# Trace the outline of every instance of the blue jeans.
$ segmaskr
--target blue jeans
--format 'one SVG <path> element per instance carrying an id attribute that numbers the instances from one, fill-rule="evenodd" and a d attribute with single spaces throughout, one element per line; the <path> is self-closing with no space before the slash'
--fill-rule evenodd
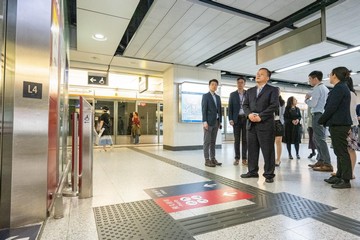
<path id="1" fill-rule="evenodd" d="M 324 127 L 318 123 L 319 118 L 322 116 L 322 113 L 315 113 L 313 114 L 312 115 L 312 122 L 313 134 L 313 138 L 316 148 L 318 151 L 317 160 L 324 163 L 331 164 L 331 161 L 328 147 L 326 142 L 325 127 Z"/>

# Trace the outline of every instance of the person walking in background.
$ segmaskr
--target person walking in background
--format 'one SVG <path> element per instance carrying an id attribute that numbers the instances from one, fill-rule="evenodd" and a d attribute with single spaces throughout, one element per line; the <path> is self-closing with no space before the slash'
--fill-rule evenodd
<path id="1" fill-rule="evenodd" d="M 140 120 L 138 114 L 138 112 L 133 112 L 132 125 L 132 130 L 131 130 L 134 141 L 134 144 L 139 144 L 139 138 L 141 134 L 140 132 L 141 130 Z"/>
<path id="2" fill-rule="evenodd" d="M 329 127 L 334 152 L 337 158 L 337 169 L 336 176 L 332 176 L 324 181 L 331 184 L 333 188 L 343 189 L 344 188 L 351 188 L 350 180 L 352 177 L 352 170 L 350 156 L 348 150 L 348 144 L 347 139 L 352 123 L 350 108 L 351 97 L 349 89 L 346 83 L 350 77 L 350 73 L 348 69 L 344 67 L 338 67 L 333 69 L 329 75 L 330 79 L 330 83 L 334 85 L 333 89 L 329 94 L 326 103 L 324 112 L 318 121 L 321 124 Z"/>
<path id="3" fill-rule="evenodd" d="M 223 164 L 218 162 L 215 157 L 215 147 L 218 129 L 221 129 L 222 116 L 221 107 L 221 101 L 220 97 L 216 93 L 218 86 L 218 80 L 213 79 L 209 81 L 209 92 L 202 96 L 202 118 L 204 133 L 204 142 L 203 147 L 205 162 L 205 166 L 211 167 L 220 166 Z"/>
<path id="4" fill-rule="evenodd" d="M 308 145 L 308 149 L 311 149 L 311 152 L 309 156 L 307 157 L 310 159 L 315 156 L 316 156 L 316 150 L 315 152 L 316 146 L 313 139 L 313 133 L 312 122 L 311 109 L 312 108 L 308 107 L 307 112 L 307 128 L 309 139 Z"/>
<path id="5" fill-rule="evenodd" d="M 241 174 L 241 178 L 258 178 L 260 148 L 264 159 L 264 171 L 263 175 L 266 179 L 266 183 L 272 183 L 275 176 L 274 172 L 275 168 L 275 156 L 274 141 L 275 143 L 274 114 L 279 106 L 279 91 L 277 88 L 267 84 L 271 76 L 271 72 L 266 68 L 260 68 L 256 75 L 256 86 L 251 88 L 248 90 L 243 104 L 244 112 L 248 119 L 247 125 L 248 143 L 248 172 L 244 174 Z"/>
<path id="6" fill-rule="evenodd" d="M 104 106 L 102 107 L 103 113 L 100 117 L 100 124 L 99 128 L 100 130 L 100 134 L 99 145 L 102 146 L 103 146 L 104 151 L 108 151 L 107 150 L 106 146 L 108 145 L 112 146 L 113 144 L 112 139 L 110 135 L 111 131 L 110 114 L 109 108 L 106 106 Z"/>
<path id="7" fill-rule="evenodd" d="M 239 165 L 240 155 L 240 138 L 242 145 L 242 154 L 241 156 L 243 165 L 247 165 L 247 145 L 246 122 L 246 118 L 245 113 L 243 109 L 243 103 L 245 98 L 246 90 L 244 89 L 246 81 L 242 76 L 237 79 L 237 90 L 231 93 L 229 99 L 229 103 L 228 108 L 229 112 L 228 116 L 230 125 L 233 126 L 234 139 L 235 139 L 234 143 L 235 157 L 234 165 Z"/>
<path id="8" fill-rule="evenodd" d="M 288 98 L 287 103 L 284 114 L 285 127 L 285 131 L 284 135 L 283 142 L 287 144 L 287 148 L 289 156 L 289 159 L 293 159 L 293 157 L 291 153 L 291 144 L 294 144 L 296 152 L 296 158 L 300 160 L 299 149 L 299 145 L 301 142 L 301 129 L 302 127 L 300 123 L 301 118 L 301 114 L 300 109 L 296 106 L 297 104 L 297 99 L 292 96 Z"/>
<path id="9" fill-rule="evenodd" d="M 275 166 L 280 166 L 281 160 L 280 161 L 282 150 L 282 140 L 284 133 L 284 116 L 285 106 L 285 102 L 281 96 L 280 93 L 280 88 L 278 88 L 279 92 L 279 107 L 275 112 L 275 137 L 276 155 Z"/>
<path id="10" fill-rule="evenodd" d="M 310 93 L 306 94 L 305 98 L 305 102 L 311 109 L 312 118 L 313 138 L 318 153 L 316 158 L 317 162 L 314 164 L 307 165 L 316 171 L 332 172 L 333 168 L 331 164 L 331 161 L 328 147 L 326 142 L 325 127 L 319 124 L 318 121 L 322 114 L 324 110 L 324 108 L 329 91 L 327 87 L 322 83 L 323 73 L 320 71 L 314 71 L 309 74 L 309 82 L 312 87 L 313 85 L 313 90 L 311 94 Z"/>

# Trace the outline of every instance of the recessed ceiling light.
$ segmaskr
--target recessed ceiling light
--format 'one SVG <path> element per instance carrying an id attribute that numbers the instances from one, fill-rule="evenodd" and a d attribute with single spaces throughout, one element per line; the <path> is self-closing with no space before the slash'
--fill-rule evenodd
<path id="1" fill-rule="evenodd" d="M 214 64 L 212 63 L 208 62 L 210 63 L 207 63 L 203 64 L 207 67 L 212 66 Z"/>
<path id="2" fill-rule="evenodd" d="M 228 73 L 223 71 L 222 70 L 221 75 L 224 75 Z"/>
<path id="3" fill-rule="evenodd" d="M 97 33 L 93 35 L 92 34 L 92 38 L 95 40 L 100 41 L 106 41 L 107 40 L 107 36 L 106 38 L 103 34 Z"/>

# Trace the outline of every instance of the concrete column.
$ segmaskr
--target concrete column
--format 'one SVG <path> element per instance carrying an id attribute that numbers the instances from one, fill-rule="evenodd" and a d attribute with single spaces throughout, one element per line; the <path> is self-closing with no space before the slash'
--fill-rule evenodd
<path id="1" fill-rule="evenodd" d="M 220 81 L 221 77 L 220 71 L 184 66 L 174 65 L 165 72 L 164 76 L 163 111 L 164 115 L 163 124 L 164 127 L 163 144 L 164 149 L 173 150 L 183 150 L 202 149 L 203 145 L 203 132 L 202 123 L 179 123 L 179 98 L 178 87 L 179 83 L 188 82 L 200 83 L 208 86 L 208 81 L 215 78 Z M 219 130 L 216 144 L 221 146 L 221 135 Z"/>

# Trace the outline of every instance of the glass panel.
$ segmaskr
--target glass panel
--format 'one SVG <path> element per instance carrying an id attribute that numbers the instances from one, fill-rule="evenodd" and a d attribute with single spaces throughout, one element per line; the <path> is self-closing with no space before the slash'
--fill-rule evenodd
<path id="1" fill-rule="evenodd" d="M 141 123 L 141 134 L 144 135 L 155 135 L 157 134 L 156 129 L 157 122 L 156 118 L 157 104 L 155 103 L 143 103 L 143 102 L 138 105 L 138 110 L 139 116 Z"/>
<path id="2" fill-rule="evenodd" d="M 160 127 L 156 126 L 156 134 L 158 134 L 158 127 L 160 131 L 159 134 L 162 135 L 163 135 L 163 105 L 161 102 L 159 105 L 159 114 L 157 114 L 157 118 L 159 115 L 159 126 Z"/>
<path id="3" fill-rule="evenodd" d="M 69 99 L 69 119 L 70 119 L 68 123 L 68 130 L 69 128 L 68 136 L 72 136 L 73 129 L 72 126 L 72 114 L 75 112 L 79 113 L 79 105 L 80 107 L 79 99 Z M 71 146 L 71 142 L 69 141 L 68 141 L 68 145 L 70 144 Z"/>
<path id="4" fill-rule="evenodd" d="M 118 126 L 117 135 L 130 135 L 131 131 L 131 125 L 128 123 L 131 123 L 130 114 L 131 113 L 135 111 L 135 102 L 118 102 Z"/>

